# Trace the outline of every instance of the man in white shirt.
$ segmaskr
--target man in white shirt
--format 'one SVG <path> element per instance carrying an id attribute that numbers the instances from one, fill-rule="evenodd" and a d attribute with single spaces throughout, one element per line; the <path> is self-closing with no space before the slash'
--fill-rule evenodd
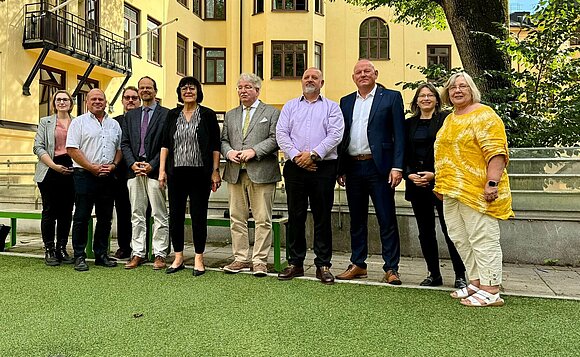
<path id="1" fill-rule="evenodd" d="M 104 92 L 99 89 L 92 89 L 87 95 L 86 103 L 88 112 L 74 119 L 71 123 L 68 131 L 66 145 L 68 154 L 73 160 L 75 192 L 75 210 L 73 218 L 72 239 L 75 260 L 74 269 L 78 271 L 85 271 L 89 269 L 85 260 L 86 256 L 85 250 L 88 238 L 87 233 L 92 210 L 94 205 L 97 221 L 94 234 L 93 249 L 95 256 L 95 265 L 110 267 L 116 266 L 116 262 L 108 257 L 108 243 L 111 227 L 113 208 L 113 198 L 114 178 L 112 174 L 122 157 L 120 148 L 121 136 L 120 124 L 105 113 L 106 99 Z"/>

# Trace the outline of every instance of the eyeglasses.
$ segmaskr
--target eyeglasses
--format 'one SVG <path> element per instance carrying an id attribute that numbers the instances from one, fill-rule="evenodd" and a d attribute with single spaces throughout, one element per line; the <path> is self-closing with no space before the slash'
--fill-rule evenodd
<path id="1" fill-rule="evenodd" d="M 197 86 L 191 86 L 188 85 L 180 87 L 180 91 L 185 92 L 189 91 L 194 92 L 195 92 L 197 88 L 195 87 Z"/>
<path id="2" fill-rule="evenodd" d="M 68 102 L 71 100 L 68 98 L 57 98 L 56 97 L 55 102 Z"/>
<path id="3" fill-rule="evenodd" d="M 454 85 L 449 87 L 449 91 L 456 91 L 458 90 L 463 92 L 464 91 L 469 88 L 471 88 L 467 85 L 465 84 L 462 84 L 458 85 Z"/>
<path id="4" fill-rule="evenodd" d="M 245 89 L 246 90 L 251 90 L 255 88 L 255 87 L 250 85 L 246 85 L 244 86 L 238 86 L 237 89 L 239 91 L 241 91 Z"/>
<path id="5" fill-rule="evenodd" d="M 418 98 L 423 99 L 423 98 L 430 99 L 434 98 L 436 96 L 432 94 L 422 94 L 418 96 Z"/>
<path id="6" fill-rule="evenodd" d="M 140 100 L 139 96 L 130 96 L 126 95 L 122 97 L 124 98 L 123 99 L 127 100 L 131 100 L 135 101 Z"/>

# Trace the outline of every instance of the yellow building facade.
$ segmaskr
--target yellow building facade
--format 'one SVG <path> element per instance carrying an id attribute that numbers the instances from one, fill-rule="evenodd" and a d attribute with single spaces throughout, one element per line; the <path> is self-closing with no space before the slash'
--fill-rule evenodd
<path id="1" fill-rule="evenodd" d="M 346 4 L 343 0 L 330 1 L 317 0 L 46 0 L 42 1 L 0 0 L 0 150 L 5 153 L 31 153 L 35 127 L 40 117 L 50 113 L 47 103 L 51 93 L 61 88 L 76 93 L 75 116 L 84 111 L 84 96 L 90 88 L 98 87 L 104 90 L 111 105 L 110 115 L 122 114 L 119 92 L 124 85 L 136 85 L 139 78 L 146 75 L 155 79 L 158 86 L 158 97 L 163 105 L 170 108 L 176 105 L 176 87 L 183 75 L 193 75 L 203 83 L 204 104 L 221 114 L 238 105 L 236 82 L 240 72 L 257 72 L 264 80 L 260 100 L 279 107 L 301 93 L 300 77 L 304 68 L 317 67 L 323 69 L 325 80 L 323 94 L 335 101 L 356 89 L 351 78 L 353 66 L 359 57 L 370 57 L 379 71 L 379 82 L 389 88 L 400 89 L 396 82 L 421 80 L 419 71 L 408 68 L 407 64 L 426 66 L 431 63 L 442 63 L 450 67 L 460 67 L 461 63 L 450 31 L 425 31 L 411 26 L 393 23 L 394 13 L 387 7 L 372 11 Z M 129 40 L 157 26 L 163 26 L 136 39 Z M 405 101 L 409 102 L 413 93 L 404 92 Z M 64 3 L 64 7 L 53 11 L 55 7 Z"/>

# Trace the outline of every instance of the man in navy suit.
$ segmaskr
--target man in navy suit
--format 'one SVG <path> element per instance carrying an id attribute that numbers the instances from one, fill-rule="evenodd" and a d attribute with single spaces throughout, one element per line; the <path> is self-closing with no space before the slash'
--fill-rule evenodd
<path id="1" fill-rule="evenodd" d="M 394 285 L 401 285 L 398 270 L 400 251 L 400 243 L 395 210 L 394 189 L 401 182 L 404 156 L 404 114 L 402 97 L 400 93 L 376 84 L 378 73 L 371 61 L 365 59 L 357 61 L 352 78 L 359 90 L 342 98 L 340 104 L 345 122 L 345 131 L 339 154 L 338 184 L 346 187 L 351 222 L 351 263 L 346 271 L 336 276 L 337 279 L 347 280 L 367 277 L 367 266 L 365 262 L 368 255 L 368 215 L 369 195 L 372 199 L 380 229 L 384 274 L 383 282 Z"/>

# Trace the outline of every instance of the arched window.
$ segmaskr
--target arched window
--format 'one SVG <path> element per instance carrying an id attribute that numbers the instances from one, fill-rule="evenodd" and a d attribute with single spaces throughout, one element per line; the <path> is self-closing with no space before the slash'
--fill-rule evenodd
<path id="1" fill-rule="evenodd" d="M 389 28 L 385 21 L 379 18 L 373 17 L 362 22 L 359 32 L 359 58 L 367 58 L 373 60 L 385 60 L 389 59 Z"/>

